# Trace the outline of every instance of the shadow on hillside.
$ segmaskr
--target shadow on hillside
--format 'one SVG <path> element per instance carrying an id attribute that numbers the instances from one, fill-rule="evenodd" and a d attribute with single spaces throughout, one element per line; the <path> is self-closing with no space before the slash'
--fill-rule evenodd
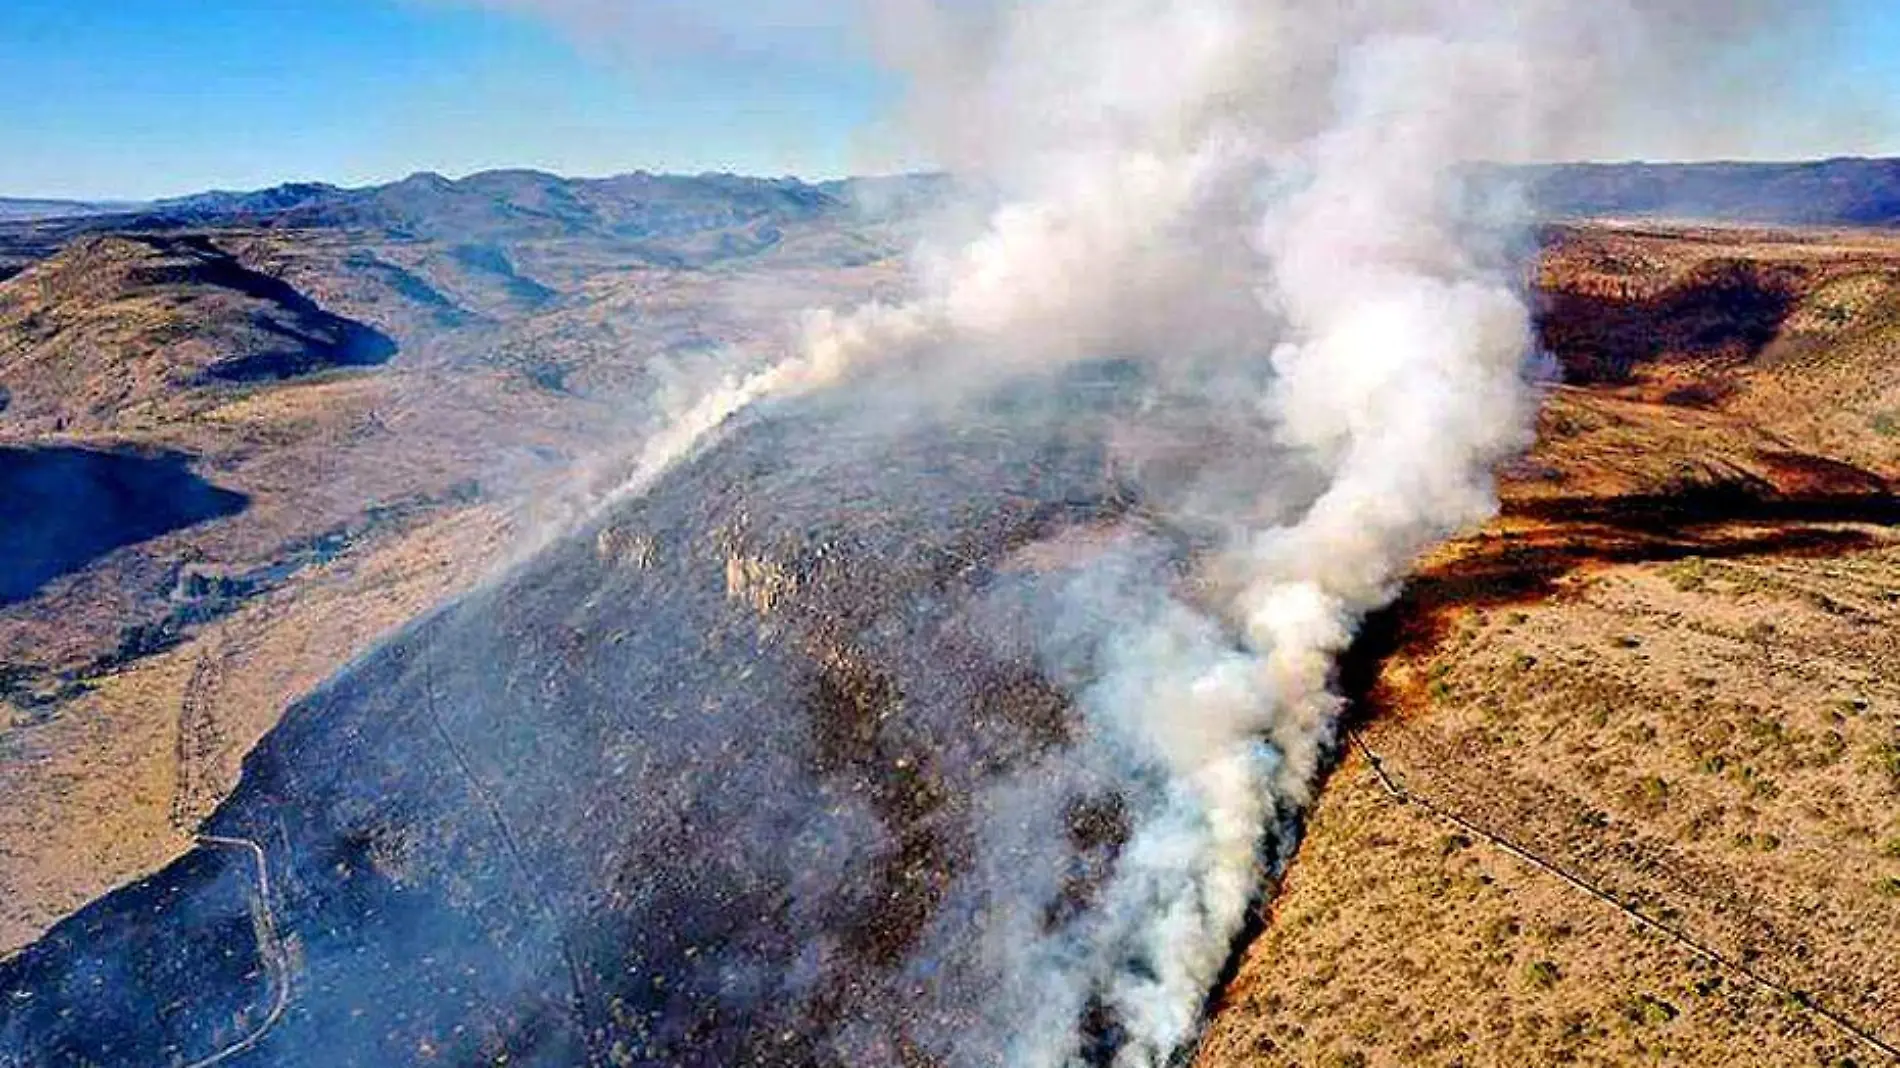
<path id="1" fill-rule="evenodd" d="M 399 352 L 394 339 L 369 325 L 331 313 L 287 282 L 249 269 L 204 237 L 189 235 L 181 237 L 142 236 L 135 238 L 162 255 L 185 255 L 190 262 L 143 268 L 132 273 L 133 282 L 145 286 L 208 286 L 231 290 L 270 305 L 273 311 L 257 315 L 253 321 L 257 328 L 288 343 L 284 346 L 225 360 L 206 369 L 205 376 L 214 381 L 240 383 L 275 380 L 338 367 L 367 367 L 384 365 Z"/>
<path id="2" fill-rule="evenodd" d="M 1389 696 L 1378 692 L 1383 664 L 1404 650 L 1430 648 L 1442 638 L 1451 610 L 1535 603 L 1554 595 L 1561 580 L 1585 567 L 1763 556 L 1807 558 L 1836 556 L 1873 547 L 1880 539 L 1873 532 L 1835 524 L 1900 525 L 1900 500 L 1885 494 L 1857 494 L 1766 500 L 1727 491 L 1696 494 L 1527 502 L 1506 506 L 1506 516 L 1546 524 L 1527 531 L 1482 535 L 1454 560 L 1419 573 L 1395 604 L 1370 618 L 1341 666 L 1341 687 L 1350 702 L 1349 727 L 1359 727 L 1389 712 Z"/>
<path id="3" fill-rule="evenodd" d="M 49 581 L 78 569 L 115 550 L 202 522 L 238 513 L 248 506 L 248 497 L 206 483 L 187 468 L 188 457 L 177 453 L 140 454 L 61 448 L 0 448 L 0 573 L 0 606 L 32 598 Z"/>
<path id="4" fill-rule="evenodd" d="M 1669 357 L 1716 358 L 1741 362 L 1752 360 L 1776 337 L 1797 303 L 1796 280 L 1786 272 L 1743 261 L 1718 261 L 1702 265 L 1687 278 L 1658 294 L 1648 296 L 1553 289 L 1539 294 L 1537 324 L 1541 345 L 1561 362 L 1566 382 L 1575 385 L 1627 383 L 1639 367 Z"/>
<path id="5" fill-rule="evenodd" d="M 259 328 L 290 343 L 287 347 L 249 354 L 215 364 L 205 372 L 206 377 L 217 381 L 236 384 L 273 381 L 336 368 L 357 368 L 381 366 L 397 355 L 398 347 L 393 340 L 370 326 L 337 317 L 328 327 L 334 338 L 315 338 L 296 328 L 266 317 L 261 317 L 255 321 Z"/>

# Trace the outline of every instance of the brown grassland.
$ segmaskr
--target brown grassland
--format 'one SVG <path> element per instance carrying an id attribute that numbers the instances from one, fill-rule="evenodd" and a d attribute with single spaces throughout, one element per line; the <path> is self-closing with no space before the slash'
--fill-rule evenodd
<path id="1" fill-rule="evenodd" d="M 1199 1062 L 1205 1065 L 1865 1065 L 1891 1062 L 1900 1036 L 1900 547 L 1888 488 L 1900 464 L 1900 238 L 1875 234 L 1598 229 L 1557 234 L 1541 269 L 1545 337 L 1572 383 L 1552 393 L 1533 453 L 1506 475 L 1503 517 L 1427 560 L 1403 601 L 1374 625 L 1347 676 L 1359 699 L 1348 752 L 1322 794 L 1297 859 L 1222 999 Z"/>

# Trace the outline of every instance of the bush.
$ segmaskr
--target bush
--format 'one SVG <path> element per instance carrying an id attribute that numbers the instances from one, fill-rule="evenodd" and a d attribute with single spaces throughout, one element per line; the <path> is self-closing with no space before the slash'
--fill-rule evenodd
<path id="1" fill-rule="evenodd" d="M 1530 964 L 1527 969 L 1527 977 L 1532 984 L 1541 989 L 1552 989 L 1562 978 L 1561 970 L 1553 961 L 1543 960 Z"/>
<path id="2" fill-rule="evenodd" d="M 1656 775 L 1650 775 L 1642 783 L 1642 794 L 1645 808 L 1668 808 L 1668 781 Z"/>
<path id="3" fill-rule="evenodd" d="M 1706 559 L 1692 556 L 1669 565 L 1663 571 L 1664 577 L 1680 592 L 1692 592 L 1705 587 L 1708 573 L 1708 563 Z"/>
<path id="4" fill-rule="evenodd" d="M 1887 775 L 1894 790 L 1900 791 L 1900 743 L 1889 742 L 1876 748 L 1875 755 L 1877 766 Z"/>
<path id="5" fill-rule="evenodd" d="M 1651 995 L 1645 994 L 1633 999 L 1624 1006 L 1624 1015 L 1633 1023 L 1650 1026 L 1658 1026 L 1666 1024 L 1680 1017 L 1680 1010 L 1671 1004 Z"/>

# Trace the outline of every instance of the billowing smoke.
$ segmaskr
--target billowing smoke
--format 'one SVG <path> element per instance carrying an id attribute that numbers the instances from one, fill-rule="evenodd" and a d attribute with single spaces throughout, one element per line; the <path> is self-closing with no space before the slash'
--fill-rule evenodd
<path id="1" fill-rule="evenodd" d="M 1492 467 L 1524 442 L 1532 403 L 1523 368 L 1530 349 L 1527 309 L 1460 180 L 1460 165 L 1514 151 L 1548 117 L 1539 83 L 1576 80 L 1576 72 L 1537 64 L 1538 37 L 1556 44 L 1559 6 L 1504 18 L 1467 4 L 1360 3 L 1331 9 L 1215 0 L 1058 1 L 1007 7 L 972 29 L 975 66 L 934 82 L 960 89 L 920 104 L 945 116 L 949 150 L 1004 192 L 986 230 L 969 243 L 923 257 L 924 294 L 912 304 L 815 319 L 807 357 L 821 374 L 863 362 L 914 359 L 952 377 L 1023 373 L 1109 352 L 1194 367 L 1204 383 L 1254 388 L 1241 412 L 1264 422 L 1310 489 L 1291 520 L 1253 527 L 1244 521 L 1258 499 L 1287 492 L 1274 484 L 1226 485 L 1228 532 L 1205 591 L 1191 602 L 1162 589 L 1103 637 L 1098 676 L 1082 697 L 1091 730 L 1054 761 L 1125 781 L 1131 833 L 1091 908 L 1063 926 L 992 923 L 975 975 L 1002 977 L 991 1004 L 995 1049 L 975 1035 L 943 1036 L 962 1062 L 1061 1066 L 1083 1057 L 1090 1017 L 1104 1018 L 1116 1064 L 1161 1064 L 1194 1035 L 1200 1009 L 1274 857 L 1272 830 L 1304 807 L 1341 705 L 1328 683 L 1360 617 L 1387 601 L 1409 562 L 1435 540 L 1488 516 Z M 1021 874 L 1000 863 L 964 889 L 999 910 L 1023 912 Z M 991 818 L 1003 838 L 1022 813 L 1006 808 Z M 958 936 L 948 930 L 929 958 L 940 967 Z"/>
<path id="2" fill-rule="evenodd" d="M 1083 703 L 1089 727 L 1072 746 L 986 799 L 989 861 L 963 883 L 921 960 L 920 984 L 957 985 L 985 1004 L 986 1028 L 939 1036 L 930 1044 L 956 1064 L 1064 1065 L 1086 1058 L 1161 1065 L 1194 1036 L 1200 1009 L 1335 740 L 1334 668 L 1361 618 L 1389 601 L 1412 560 L 1435 542 L 1492 514 L 1492 469 L 1526 443 L 1534 404 L 1530 320 L 1510 254 L 1513 216 L 1507 190 L 1470 181 L 1474 163 L 1551 156 L 1594 125 L 1620 122 L 1606 87 L 1656 74 L 1686 24 L 1713 39 L 1709 4 L 1624 5 L 1562 0 L 1368 0 L 1332 5 L 1254 0 L 1046 0 L 985 6 L 913 4 L 884 9 L 880 39 L 918 75 L 913 113 L 940 155 L 996 199 L 976 233 L 919 252 L 920 295 L 908 303 L 812 317 L 803 356 L 768 386 L 811 386 L 866 365 L 907 364 L 935 396 L 1108 354 L 1145 360 L 1172 390 L 1200 391 L 1203 410 L 1265 426 L 1275 459 L 1193 493 L 1201 521 L 1212 509 L 1223 537 L 1190 589 L 1117 587 L 1112 606 L 1098 584 L 1078 583 L 1067 613 L 1099 621 Z M 1088 909 L 1052 927 L 1041 910 L 1056 879 L 1019 862 L 1026 827 L 1054 836 L 1051 814 L 1104 781 L 1119 782 L 1130 833 Z M 1719 25 L 1731 30 L 1755 14 L 1724 3 Z"/>
<path id="3" fill-rule="evenodd" d="M 1699 0 L 1362 0 L 1325 4 L 1288 0 L 881 0 L 868 16 L 877 48 L 912 78 L 909 120 L 932 154 L 984 199 L 917 252 L 914 299 L 810 316 L 794 358 L 707 397 L 641 458 L 632 490 L 756 398 L 821 388 L 847 375 L 899 368 L 938 404 L 1103 357 L 1140 363 L 1157 411 L 1190 406 L 1261 451 L 1246 462 L 1209 465 L 1193 485 L 1157 489 L 1167 520 L 1212 535 L 1188 577 L 1165 579 L 1134 537 L 1062 588 L 1043 652 L 1051 676 L 1074 681 L 1086 724 L 1069 744 L 976 798 L 981 857 L 948 894 L 904 981 L 934 1002 L 979 1008 L 944 1020 L 941 1034 L 905 1034 L 947 1064 L 1164 1064 L 1195 1037 L 1201 1007 L 1265 878 L 1283 859 L 1336 734 L 1335 666 L 1364 616 L 1389 602 L 1411 563 L 1432 544 L 1491 515 L 1494 467 L 1526 443 L 1535 398 L 1535 358 L 1517 258 L 1522 230 L 1508 189 L 1475 164 L 1558 156 L 1648 123 L 1620 90 L 1694 86 L 1782 4 Z M 1110 859 L 1079 857 L 1060 829 L 1070 805 L 1112 794 L 1125 830 Z M 841 1053 L 852 1063 L 894 1062 L 894 1039 L 869 1019 Z"/>

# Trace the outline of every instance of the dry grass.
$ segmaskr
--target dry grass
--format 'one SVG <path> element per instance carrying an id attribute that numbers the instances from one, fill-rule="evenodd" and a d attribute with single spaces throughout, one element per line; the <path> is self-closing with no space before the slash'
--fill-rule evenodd
<path id="1" fill-rule="evenodd" d="M 1511 472 L 1506 518 L 1430 561 L 1404 608 L 1367 642 L 1380 659 L 1348 672 L 1377 712 L 1366 733 L 1406 784 L 1819 1004 L 1895 1039 L 1900 1032 L 1900 596 L 1900 565 L 1882 480 L 1900 474 L 1900 240 L 1889 235 L 1597 230 L 1570 234 L 1545 258 L 1544 286 L 1574 298 L 1564 354 L 1635 356 L 1621 376 L 1559 390 L 1546 410 L 1539 448 Z M 1248 954 L 1203 1052 L 1203 1064 L 1872 1064 L 1879 1059 L 1798 1000 L 1771 994 L 1416 806 L 1397 806 L 1356 759 L 1329 784 L 1266 932 Z M 119 554 L 0 620 L 0 659 L 59 668 L 108 648 L 168 560 L 230 571 L 271 559 L 284 544 L 361 518 L 365 508 L 508 470 L 525 454 L 577 455 L 623 415 L 546 388 L 519 363 L 554 359 L 567 381 L 631 393 L 651 388 L 665 335 L 771 346 L 782 306 L 831 303 L 892 282 L 887 265 L 830 274 L 793 267 L 770 278 L 583 270 L 549 249 L 523 253 L 543 276 L 585 275 L 573 301 L 510 327 L 489 362 L 459 363 L 422 343 L 374 376 L 336 376 L 268 389 L 106 398 L 100 427 L 72 419 L 58 436 L 86 445 L 128 441 L 190 449 L 210 478 L 254 496 L 247 514 Z M 0 734 L 0 954 L 104 890 L 166 864 L 231 785 L 241 758 L 289 703 L 385 633 L 475 577 L 506 549 L 495 509 L 434 507 L 192 634 L 184 645 L 124 666 L 50 719 Z M 232 246 L 339 312 L 421 340 L 417 316 L 342 267 L 355 250 L 339 238 L 255 235 Z M 1773 336 L 1707 346 L 1656 316 L 1695 314 L 1703 287 L 1737 278 L 1776 299 Z M 388 248 L 379 253 L 479 311 L 486 294 L 438 274 L 426 249 Z M 91 338 L 165 318 L 142 305 L 116 304 Z M 734 595 L 769 601 L 771 577 L 737 566 Z M 62 413 L 36 410 L 13 433 L 45 441 Z M 639 558 L 634 542 L 601 550 Z"/>

